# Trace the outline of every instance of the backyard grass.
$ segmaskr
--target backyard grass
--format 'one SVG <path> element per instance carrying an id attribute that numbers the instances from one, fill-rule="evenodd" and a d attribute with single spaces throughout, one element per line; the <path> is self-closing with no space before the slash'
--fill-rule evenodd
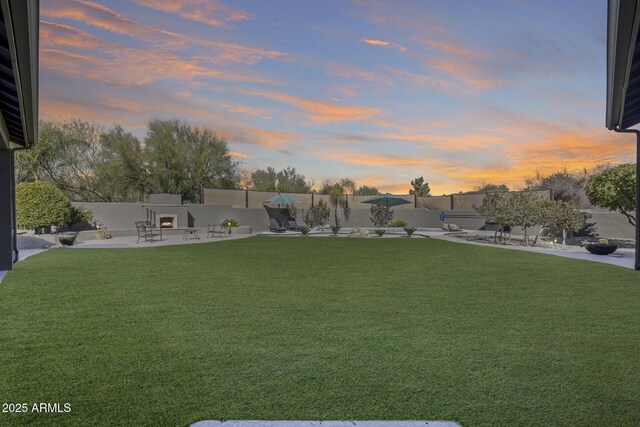
<path id="1" fill-rule="evenodd" d="M 217 243 L 140 249 L 51 250 L 17 264 L 0 285 L 0 403 L 71 403 L 70 414 L 0 414 L 0 424 L 145 425 L 186 425 L 202 419 L 451 419 L 466 425 L 640 425 L 640 282 L 637 272 L 617 267 L 538 254 L 423 239 L 255 238 Z"/>

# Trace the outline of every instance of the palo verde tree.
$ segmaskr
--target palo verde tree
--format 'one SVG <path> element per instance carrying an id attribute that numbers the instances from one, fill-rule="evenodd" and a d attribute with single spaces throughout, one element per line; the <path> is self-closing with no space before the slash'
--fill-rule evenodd
<path id="1" fill-rule="evenodd" d="M 565 169 L 553 173 L 549 175 L 544 175 L 537 171 L 534 176 L 525 179 L 525 185 L 527 190 L 552 190 L 554 200 L 561 200 L 571 202 L 577 207 L 584 207 L 588 206 L 587 199 L 585 192 L 585 186 L 587 179 L 587 172 L 585 171 L 572 173 Z"/>
<path id="2" fill-rule="evenodd" d="M 180 194 L 183 200 L 191 202 L 198 202 L 200 198 L 200 192 L 202 187 L 217 188 L 235 188 L 239 181 L 239 164 L 231 158 L 226 141 L 218 137 L 211 130 L 194 128 L 183 122 L 176 120 L 151 120 L 148 125 L 148 132 L 145 142 L 144 157 L 149 188 L 151 192 Z"/>
<path id="3" fill-rule="evenodd" d="M 373 196 L 381 194 L 378 188 L 365 185 L 361 185 L 363 186 L 359 186 L 355 193 L 355 195 L 360 196 Z"/>
<path id="4" fill-rule="evenodd" d="M 635 226 L 636 222 L 636 216 L 630 213 L 635 210 L 636 180 L 636 166 L 633 162 L 606 169 L 598 174 L 593 175 L 588 179 L 585 190 L 589 201 L 594 205 L 609 209 L 611 211 L 616 211 L 626 216 L 628 221 L 631 225 Z"/>
<path id="5" fill-rule="evenodd" d="M 297 173 L 296 169 L 292 167 L 288 167 L 278 172 L 272 167 L 267 167 L 266 170 L 259 169 L 250 174 L 251 188 L 257 191 L 292 193 L 306 193 L 310 191 L 311 186 L 306 180 L 304 175 Z"/>

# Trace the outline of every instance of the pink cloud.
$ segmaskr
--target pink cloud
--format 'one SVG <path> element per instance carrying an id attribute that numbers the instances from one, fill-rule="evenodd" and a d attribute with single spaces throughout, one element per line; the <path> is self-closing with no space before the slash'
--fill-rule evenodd
<path id="1" fill-rule="evenodd" d="M 326 123 L 329 122 L 354 121 L 366 121 L 385 126 L 389 123 L 379 119 L 383 112 L 379 109 L 369 107 L 349 106 L 333 103 L 319 102 L 279 92 L 271 91 L 254 91 L 248 92 L 250 95 L 259 96 L 290 105 L 305 111 L 308 118 L 313 121 Z"/>
<path id="2" fill-rule="evenodd" d="M 367 44 L 383 47 L 391 47 L 396 49 L 399 51 L 403 52 L 407 51 L 407 48 L 399 44 L 392 42 L 375 39 L 363 39 L 362 41 Z"/>
<path id="3" fill-rule="evenodd" d="M 217 0 L 135 0 L 138 4 L 168 13 L 176 14 L 184 18 L 204 23 L 212 26 L 219 27 L 227 26 L 229 22 L 243 21 L 249 18 L 248 14 L 241 10 L 232 8 Z"/>

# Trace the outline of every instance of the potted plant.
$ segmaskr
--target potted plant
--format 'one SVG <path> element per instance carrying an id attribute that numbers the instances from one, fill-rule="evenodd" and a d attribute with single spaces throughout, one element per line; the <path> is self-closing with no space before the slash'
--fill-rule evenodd
<path id="1" fill-rule="evenodd" d="M 618 246 L 617 244 L 611 244 L 608 240 L 603 238 L 598 240 L 598 242 L 584 242 L 583 245 L 590 253 L 598 255 L 608 255 L 613 253 L 617 250 Z"/>
<path id="2" fill-rule="evenodd" d="M 234 227 L 238 227 L 239 225 L 238 221 L 234 219 L 225 219 L 222 223 L 223 226 L 225 231 L 224 231 L 226 235 L 228 235 L 232 233 L 232 228 Z"/>
<path id="3" fill-rule="evenodd" d="M 97 222 L 96 225 L 96 229 L 95 236 L 97 240 L 108 239 L 112 237 L 109 233 L 108 228 L 103 225 L 102 224 L 102 223 Z"/>
<path id="4" fill-rule="evenodd" d="M 71 232 L 63 232 L 58 235 L 58 239 L 60 243 L 64 246 L 71 246 L 74 244 L 77 237 L 77 233 Z"/>

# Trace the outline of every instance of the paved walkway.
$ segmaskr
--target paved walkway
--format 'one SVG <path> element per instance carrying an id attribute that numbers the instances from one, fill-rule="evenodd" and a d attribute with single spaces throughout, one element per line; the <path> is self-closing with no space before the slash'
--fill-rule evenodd
<path id="1" fill-rule="evenodd" d="M 248 420 L 234 420 L 222 421 L 211 420 L 197 422 L 191 425 L 191 427 L 461 427 L 461 425 L 453 421 L 419 421 L 415 420 L 405 421 L 381 421 L 377 420 L 357 421 L 346 420 L 334 421 L 314 421 L 290 420 L 284 421 Z"/>
<path id="2" fill-rule="evenodd" d="M 516 250 L 539 253 L 564 257 L 608 264 L 626 268 L 634 269 L 634 264 L 635 258 L 633 249 L 619 249 L 613 254 L 604 256 L 592 254 L 588 252 L 583 247 L 569 246 L 562 250 L 558 244 L 556 248 L 531 247 L 508 245 L 499 245 L 488 243 L 469 241 L 463 238 L 456 237 L 446 234 L 430 236 L 431 237 L 456 243 L 469 244 L 511 250 Z"/>

